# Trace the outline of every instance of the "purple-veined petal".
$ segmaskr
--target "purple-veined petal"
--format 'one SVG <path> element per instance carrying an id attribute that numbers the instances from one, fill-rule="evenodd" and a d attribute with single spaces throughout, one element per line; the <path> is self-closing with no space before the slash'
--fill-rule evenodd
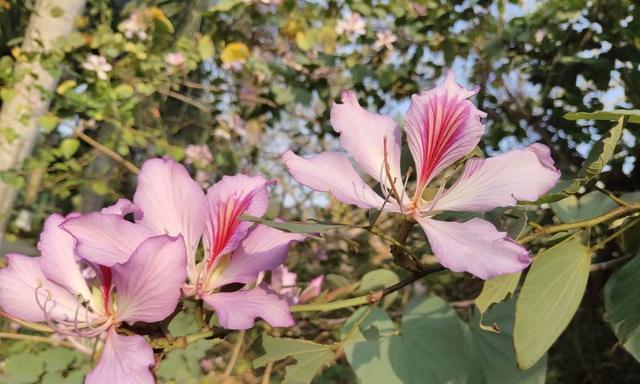
<path id="1" fill-rule="evenodd" d="M 144 216 L 139 222 L 153 230 L 157 234 L 167 234 L 171 236 L 183 235 L 188 253 L 189 261 L 188 265 L 190 278 L 195 278 L 195 258 L 199 242 L 204 230 L 206 217 L 206 206 L 204 193 L 198 184 L 193 180 L 184 166 L 169 158 L 165 157 L 148 160 L 144 163 L 138 177 L 137 187 L 134 197 L 135 204 L 142 209 Z"/>
<path id="2" fill-rule="evenodd" d="M 484 131 L 484 126 L 480 120 L 486 114 L 480 111 L 467 99 L 478 91 L 468 90 L 456 83 L 453 71 L 448 71 L 444 83 L 432 89 L 412 96 L 410 107 L 405 118 L 405 129 L 410 150 L 415 161 L 418 182 L 417 195 L 421 195 L 424 188 L 438 173 L 471 151 L 478 143 Z"/>
<path id="3" fill-rule="evenodd" d="M 110 206 L 103 208 L 100 212 L 104 214 L 114 214 L 124 218 L 128 214 L 133 214 L 134 220 L 138 221 L 143 218 L 143 213 L 141 209 L 136 205 L 129 200 L 124 198 L 119 198 L 116 203 Z"/>
<path id="4" fill-rule="evenodd" d="M 309 301 L 321 294 L 324 280 L 324 273 L 312 279 L 308 286 L 303 290 L 299 297 L 299 302 L 304 303 Z"/>
<path id="5" fill-rule="evenodd" d="M 152 384 L 156 382 L 150 369 L 155 363 L 153 351 L 142 336 L 136 335 L 128 336 L 117 334 L 115 330 L 111 329 L 108 334 L 102 353 L 98 362 L 94 369 L 87 374 L 85 384 L 112 384 L 119 383 Z"/>
<path id="6" fill-rule="evenodd" d="M 401 145 L 402 145 L 401 132 L 394 120 L 389 117 L 369 112 L 361 107 L 358 103 L 356 93 L 352 91 L 344 91 L 342 95 L 342 104 L 334 103 L 331 109 L 331 124 L 335 131 L 339 133 L 341 146 L 349 152 L 359 167 L 372 177 L 390 187 L 391 183 L 388 179 L 385 169 L 385 141 L 386 143 L 386 155 L 390 176 L 397 188 L 402 189 L 402 177 L 400 169 Z"/>
<path id="7" fill-rule="evenodd" d="M 39 259 L 39 264 L 41 269 L 47 278 L 70 291 L 74 295 L 81 295 L 84 300 L 91 300 L 93 299 L 75 255 L 75 240 L 68 232 L 58 226 L 66 219 L 58 214 L 53 214 L 46 219 L 37 247 L 42 255 Z M 71 214 L 66 218 L 77 217 L 77 214 Z"/>
<path id="8" fill-rule="evenodd" d="M 260 217 L 267 211 L 269 197 L 268 186 L 271 182 L 261 176 L 251 176 L 240 174 L 233 176 L 225 176 L 218 182 L 208 189 L 206 196 L 207 208 L 207 220 L 204 238 L 206 258 L 211 264 L 217 257 L 231 252 L 237 248 L 246 235 L 253 223 L 241 220 L 240 216 L 244 214 Z"/>
<path id="9" fill-rule="evenodd" d="M 302 241 L 305 237 L 299 234 L 291 233 L 272 228 L 264 225 L 257 225 L 247 236 L 236 250 L 230 255 L 228 260 L 217 265 L 220 270 L 216 275 L 215 279 L 208 288 L 214 288 L 231 283 L 247 283 L 255 281 L 259 273 L 265 271 L 273 269 L 282 264 L 285 260 L 288 254 L 289 244 L 295 241 Z"/>
<path id="10" fill-rule="evenodd" d="M 118 215 L 93 212 L 66 220 L 60 225 L 76 239 L 76 250 L 78 255 L 86 260 L 100 265 L 109 266 L 118 263 L 126 262 L 141 242 L 155 234 L 146 227 L 139 224 L 132 223 L 122 218 Z"/>
<path id="11" fill-rule="evenodd" d="M 20 319 L 32 322 L 45 322 L 45 310 L 49 318 L 56 320 L 63 320 L 72 321 L 80 302 L 76 296 L 46 278 L 40 267 L 40 257 L 31 257 L 18 254 L 7 254 L 8 267 L 0 269 L 0 307 L 9 314 Z M 82 310 L 83 319 L 85 314 Z"/>
<path id="12" fill-rule="evenodd" d="M 323 152 L 308 158 L 304 158 L 296 155 L 289 150 L 282 155 L 282 159 L 292 176 L 300 183 L 316 191 L 329 192 L 338 200 L 344 203 L 355 205 L 361 208 L 375 208 L 379 209 L 384 205 L 384 200 L 366 184 L 354 169 L 346 154 L 337 152 Z M 399 208 L 395 202 L 389 201 L 385 205 L 385 210 L 397 212 Z"/>
<path id="13" fill-rule="evenodd" d="M 138 247 L 128 261 L 123 264 L 117 264 L 112 267 L 113 281 L 117 291 L 117 320 L 132 322 L 138 321 L 151 322 L 161 321 L 173 312 L 180 297 L 180 290 L 186 278 L 186 249 L 182 236 L 172 237 L 165 235 L 160 235 L 146 240 Z"/>
<path id="14" fill-rule="evenodd" d="M 288 327 L 293 325 L 294 321 L 291 315 L 288 304 L 276 294 L 264 286 L 260 286 L 253 289 L 233 292 L 226 292 L 216 293 L 204 296 L 203 300 L 214 309 L 217 315 L 221 326 L 228 329 L 248 329 L 254 326 L 256 318 L 261 318 L 274 327 Z"/>
<path id="15" fill-rule="evenodd" d="M 521 271 L 529 265 L 530 259 L 528 251 L 519 244 L 507 237 L 506 233 L 497 231 L 491 223 L 482 219 L 475 218 L 463 223 L 455 222 L 447 222 L 420 217 L 416 219 L 426 233 L 434 255 L 442 265 L 453 271 L 470 273 L 482 279 L 489 279 L 499 275 Z"/>
<path id="16" fill-rule="evenodd" d="M 471 159 L 467 162 L 463 173 L 454 185 L 435 201 L 430 209 L 437 210 L 468 211 L 485 212 L 498 207 L 515 206 L 519 200 L 534 201 L 553 187 L 560 177 L 560 173 L 554 166 L 548 147 L 541 144 L 534 144 L 526 148 L 515 150 L 487 159 Z"/>

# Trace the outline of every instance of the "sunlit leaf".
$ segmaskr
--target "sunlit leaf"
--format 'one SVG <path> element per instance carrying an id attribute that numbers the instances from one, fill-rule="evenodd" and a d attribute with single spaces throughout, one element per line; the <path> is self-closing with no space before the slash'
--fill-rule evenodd
<path id="1" fill-rule="evenodd" d="M 330 230 L 345 228 L 349 228 L 350 226 L 344 224 L 334 223 L 327 223 L 321 222 L 313 223 L 291 222 L 287 222 L 271 220 L 258 218 L 247 215 L 242 215 L 241 220 L 249 221 L 269 226 L 270 227 L 294 233 L 318 233 Z"/>
<path id="2" fill-rule="evenodd" d="M 332 362 L 335 357 L 334 351 L 328 346 L 304 340 L 300 340 L 285 338 L 275 338 L 265 334 L 262 337 L 262 347 L 265 353 L 253 361 L 253 367 L 256 368 L 264 366 L 269 362 L 275 362 L 284 359 L 288 357 L 292 357 L 296 360 L 295 364 L 289 365 L 285 368 L 285 377 L 283 383 L 296 384 L 303 384 L 310 383 L 313 378 L 318 371 Z"/>
<path id="3" fill-rule="evenodd" d="M 600 120 L 615 121 L 619 120 L 621 116 L 628 116 L 628 122 L 633 123 L 640 123 L 640 110 L 636 109 L 637 110 L 616 110 L 608 111 L 590 112 L 586 112 L 566 113 L 563 117 L 568 120 L 578 120 L 582 119 L 589 120 Z"/>
<path id="4" fill-rule="evenodd" d="M 243 63 L 249 58 L 250 54 L 249 49 L 247 45 L 241 42 L 233 42 L 228 44 L 227 44 L 221 53 L 220 58 L 223 63 L 226 64 L 237 62 Z"/>
<path id="5" fill-rule="evenodd" d="M 366 308 L 358 310 L 344 326 L 342 332 L 345 337 L 351 336 L 354 332 L 350 332 L 354 326 L 358 326 L 356 337 L 348 340 L 345 349 L 347 358 L 362 383 L 378 383 L 384 377 L 384 383 L 392 384 L 397 383 L 464 383 L 468 377 L 469 356 L 462 323 L 455 312 L 448 304 L 438 297 L 431 296 L 426 298 L 420 297 L 413 299 L 405 308 L 400 327 L 396 326 L 384 311 L 375 308 L 364 320 L 360 320 Z"/>
<path id="6" fill-rule="evenodd" d="M 574 237 L 542 252 L 535 257 L 521 289 L 516 306 L 516 317 L 514 331 L 514 340 L 519 366 L 523 369 L 527 369 L 533 366 L 547 351 L 566 328 L 580 304 L 588 280 L 591 257 L 589 249 L 580 243 L 578 239 Z"/>

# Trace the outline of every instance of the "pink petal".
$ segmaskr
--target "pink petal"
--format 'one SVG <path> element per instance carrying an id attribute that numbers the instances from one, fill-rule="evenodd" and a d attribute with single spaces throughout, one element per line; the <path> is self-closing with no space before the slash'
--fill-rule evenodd
<path id="1" fill-rule="evenodd" d="M 318 296 L 321 294 L 324 280 L 324 275 L 320 275 L 313 279 L 311 281 L 308 286 L 304 289 L 300 295 L 299 300 L 300 303 L 305 303 Z"/>
<path id="2" fill-rule="evenodd" d="M 343 148 L 349 152 L 360 168 L 375 179 L 389 186 L 391 185 L 385 173 L 385 139 L 387 151 L 387 160 L 390 170 L 391 178 L 396 180 L 395 184 L 401 189 L 402 179 L 400 168 L 401 147 L 402 143 L 401 132 L 394 121 L 389 117 L 369 112 L 361 107 L 357 100 L 356 93 L 352 91 L 344 91 L 342 95 L 342 104 L 334 103 L 331 110 L 331 124 L 336 132 L 340 133 L 340 142 Z"/>
<path id="3" fill-rule="evenodd" d="M 280 265 L 273 269 L 271 275 L 271 280 L 270 285 L 274 291 L 280 295 L 293 298 L 295 294 L 297 278 L 297 274 L 289 271 L 284 265 Z"/>
<path id="4" fill-rule="evenodd" d="M 228 329 L 248 329 L 254 326 L 256 318 L 261 318 L 274 327 L 288 327 L 293 325 L 294 321 L 290 314 L 289 307 L 285 300 L 279 298 L 278 295 L 263 286 L 261 286 L 253 289 L 233 292 L 222 292 L 204 296 L 203 300 L 214 309 L 217 315 L 221 326 Z"/>
<path id="5" fill-rule="evenodd" d="M 475 218 L 463 223 L 438 221 L 427 218 L 416 218 L 428 237 L 433 253 L 441 264 L 453 271 L 460 272 L 468 272 L 482 279 L 489 279 L 499 275 L 521 271 L 529 265 L 530 261 L 528 251 L 516 242 L 508 238 L 504 232 L 498 232 L 492 224 L 482 219 Z"/>
<path id="6" fill-rule="evenodd" d="M 166 157 L 148 160 L 143 164 L 138 179 L 138 183 L 134 198 L 134 203 L 142 209 L 144 216 L 140 223 L 150 228 L 157 234 L 167 234 L 171 236 L 183 235 L 189 256 L 189 276 L 194 278 L 195 258 L 199 242 L 205 226 L 206 214 L 204 193 L 198 184 L 192 179 L 187 170 L 183 166 L 172 159 Z"/>
<path id="7" fill-rule="evenodd" d="M 548 148 L 541 144 L 535 144 L 526 148 L 515 150 L 487 159 L 470 159 L 466 164 L 464 171 L 456 183 L 439 198 L 431 209 L 436 210 L 469 211 L 485 212 L 498 207 L 515 206 L 519 200 L 534 201 L 553 187 L 560 178 L 560 173 L 555 167 Z"/>
<path id="8" fill-rule="evenodd" d="M 240 220 L 240 215 L 247 214 L 253 216 L 260 217 L 265 214 L 268 207 L 269 194 L 267 189 L 270 182 L 263 177 L 239 174 L 234 176 L 225 176 L 208 190 L 206 195 L 207 209 L 207 219 L 204 239 L 206 256 L 212 262 L 219 256 L 231 252 L 237 248 L 246 235 L 253 223 Z"/>
<path id="9" fill-rule="evenodd" d="M 37 247 L 41 254 L 39 261 L 40 266 L 47 278 L 70 291 L 73 295 L 80 295 L 85 300 L 92 300 L 92 295 L 83 276 L 75 255 L 75 240 L 71 235 L 59 226 L 66 218 L 58 214 L 53 214 L 46 219 Z M 76 213 L 66 217 L 68 218 L 77 217 Z"/>
<path id="10" fill-rule="evenodd" d="M 155 322 L 163 320 L 173 312 L 180 297 L 180 289 L 185 281 L 186 273 L 186 250 L 182 236 L 172 237 L 165 235 L 148 238 L 140 245 L 126 263 L 112 266 L 113 279 L 117 292 L 117 314 L 118 320 L 132 322 L 136 321 Z"/>
<path id="11" fill-rule="evenodd" d="M 324 152 L 308 158 L 302 158 L 289 150 L 282 155 L 282 159 L 292 176 L 300 183 L 316 191 L 329 192 L 338 200 L 347 204 L 352 204 L 362 208 L 381 208 L 385 201 L 365 183 L 352 166 L 346 154 L 335 152 Z M 392 211 L 400 211 L 395 203 L 390 201 L 385 206 L 385 210 Z"/>
<path id="12" fill-rule="evenodd" d="M 421 196 L 424 188 L 438 173 L 471 151 L 478 143 L 484 131 L 484 126 L 480 121 L 486 114 L 478 110 L 467 98 L 475 94 L 478 90 L 467 90 L 456 83 L 453 71 L 449 71 L 443 84 L 433 89 L 412 96 L 411 105 L 405 117 L 406 131 L 409 147 L 415 162 L 417 170 L 418 182 L 417 195 Z"/>
<path id="13" fill-rule="evenodd" d="M 66 220 L 60 225 L 76 239 L 76 250 L 79 256 L 91 262 L 106 266 L 126 262 L 141 242 L 154 235 L 151 230 L 139 224 L 135 224 L 123 219 L 118 215 L 94 212 Z"/>
<path id="14" fill-rule="evenodd" d="M 103 208 L 100 212 L 104 214 L 112 214 L 119 215 L 124 218 L 128 214 L 133 214 L 134 220 L 138 221 L 143 218 L 143 213 L 141 209 L 130 201 L 124 198 L 120 198 L 114 205 L 107 207 Z"/>
<path id="15" fill-rule="evenodd" d="M 112 384 L 119 383 L 152 384 L 156 382 L 150 369 L 155 363 L 153 351 L 142 336 L 137 335 L 129 336 L 119 335 L 115 330 L 111 329 L 107 337 L 99 362 L 92 371 L 87 374 L 85 384 Z"/>
<path id="16" fill-rule="evenodd" d="M 39 264 L 40 257 L 32 257 L 16 254 L 7 254 L 8 267 L 0 269 L 0 307 L 9 314 L 20 319 L 32 322 L 41 322 L 45 321 L 44 311 L 41 307 L 45 307 L 50 317 L 56 320 L 73 320 L 80 301 L 76 296 L 46 278 Z"/>
<path id="17" fill-rule="evenodd" d="M 294 241 L 302 241 L 304 236 L 279 230 L 263 225 L 257 225 L 247 236 L 239 247 L 230 255 L 230 259 L 226 263 L 220 264 L 221 270 L 210 288 L 214 288 L 231 283 L 247 283 L 255 281 L 260 272 L 270 270 L 275 268 L 283 263 L 287 257 L 290 243 Z"/>

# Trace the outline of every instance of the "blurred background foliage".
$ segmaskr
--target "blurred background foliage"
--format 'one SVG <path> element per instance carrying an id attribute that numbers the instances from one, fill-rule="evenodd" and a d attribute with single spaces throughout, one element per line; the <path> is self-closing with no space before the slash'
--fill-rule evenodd
<path id="1" fill-rule="evenodd" d="M 329 109 L 343 90 L 355 88 L 363 105 L 401 119 L 412 94 L 436 84 L 446 68 L 455 68 L 459 82 L 480 88 L 474 102 L 487 113 L 487 132 L 481 145 L 489 155 L 538 141 L 548 145 L 564 175 L 575 175 L 594 142 L 612 127 L 610 122 L 568 121 L 561 118 L 568 112 L 638 107 L 640 103 L 640 8 L 634 0 L 460 1 L 415 0 L 359 1 L 230 0 L 158 1 L 88 0 L 84 15 L 75 20 L 77 31 L 58 42 L 54 51 L 42 59 L 44 67 L 61 75 L 48 113 L 38 119 L 40 134 L 33 154 L 19 168 L 1 173 L 2 180 L 20 189 L 1 250 L 32 250 L 45 217 L 53 212 L 92 211 L 133 192 L 136 167 L 149 157 L 169 155 L 185 163 L 203 186 L 211 185 L 223 175 L 239 172 L 261 173 L 279 180 L 269 215 L 292 219 L 313 218 L 352 223 L 367 223 L 365 214 L 298 187 L 286 175 L 278 156 L 287 148 L 306 154 L 337 147 L 336 135 L 329 125 Z M 592 273 L 584 300 L 570 326 L 549 353 L 546 374 L 529 376 L 530 382 L 583 383 L 640 382 L 640 365 L 623 349 L 604 320 L 603 289 L 609 270 Z M 299 247 L 287 263 L 303 283 L 324 272 L 326 289 L 336 298 L 354 291 L 365 273 L 374 269 L 392 269 L 388 248 L 381 239 L 356 230 L 333 233 Z M 212 344 L 197 344 L 169 356 L 158 373 L 161 380 L 187 383 L 224 372 L 240 336 L 245 339 L 229 382 L 259 382 L 264 369 L 251 367 L 251 361 L 259 355 L 256 330 Z M 3 341 L 0 348 L 4 371 L 13 382 L 59 382 L 61 376 L 70 382 L 86 367 L 76 355 L 65 355 L 52 362 L 41 345 Z M 14 62 L 33 59 L 19 48 L 34 1 L 0 0 L 0 97 L 5 101 L 12 97 L 11 86 L 24 75 L 13 71 Z M 618 196 L 635 191 L 640 184 L 638 126 L 628 124 L 615 155 L 600 177 L 604 187 Z M 389 306 L 393 319 L 399 319 L 403 302 L 427 289 L 460 305 L 459 314 L 469 321 L 468 301 L 478 296 L 482 282 L 447 272 L 406 289 Z M 541 224 L 593 217 L 612 201 L 587 195 L 530 213 Z M 318 341 L 339 340 L 338 331 L 351 312 L 346 310 L 321 317 L 303 317 L 296 327 L 275 333 Z M 640 229 L 633 228 L 618 242 L 610 243 L 595 259 L 608 260 L 614 255 L 636 253 Z M 340 353 L 337 363 L 315 378 L 320 383 L 355 381 L 355 373 Z M 104 76 L 86 66 L 90 54 L 105 57 Z M 26 363 L 37 365 L 27 378 L 10 376 Z M 0 134 L 8 141 L 16 134 L 8 127 L 0 127 Z M 390 230 L 396 224 L 383 216 L 379 225 Z M 274 378 L 282 377 L 282 365 L 275 364 Z"/>

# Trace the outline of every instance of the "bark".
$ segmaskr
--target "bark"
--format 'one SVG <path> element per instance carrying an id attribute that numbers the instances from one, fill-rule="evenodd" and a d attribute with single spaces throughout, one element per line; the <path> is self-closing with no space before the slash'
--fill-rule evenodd
<path id="1" fill-rule="evenodd" d="M 37 119 L 48 111 L 51 96 L 59 79 L 41 67 L 38 56 L 30 62 L 17 62 L 14 68 L 14 74 L 27 70 L 27 75 L 14 84 L 15 97 L 3 104 L 0 113 L 0 129 L 10 128 L 17 134 L 17 138 L 8 143 L 4 137 L 0 135 L 0 172 L 19 168 L 24 160 L 32 151 L 37 138 Z M 85 0 L 38 0 L 29 21 L 21 49 L 25 52 L 35 52 L 45 54 L 50 50 L 57 39 L 69 35 L 73 30 L 76 17 L 82 14 L 85 4 Z M 0 182 L 0 245 L 4 236 L 4 231 L 13 206 L 17 191 L 9 185 Z"/>

